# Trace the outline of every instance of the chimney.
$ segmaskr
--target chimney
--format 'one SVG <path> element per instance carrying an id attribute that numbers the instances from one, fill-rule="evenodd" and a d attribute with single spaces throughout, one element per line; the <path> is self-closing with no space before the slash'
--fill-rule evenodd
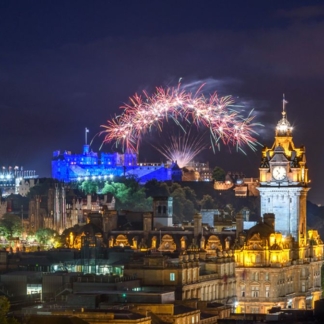
<path id="1" fill-rule="evenodd" d="M 200 213 L 196 213 L 194 216 L 194 237 L 197 238 L 202 232 L 202 215 Z"/>
<path id="2" fill-rule="evenodd" d="M 243 232 L 244 228 L 244 222 L 243 222 L 244 220 L 243 215 L 240 213 L 239 212 L 236 216 L 236 238 L 238 239 L 240 234 Z"/>

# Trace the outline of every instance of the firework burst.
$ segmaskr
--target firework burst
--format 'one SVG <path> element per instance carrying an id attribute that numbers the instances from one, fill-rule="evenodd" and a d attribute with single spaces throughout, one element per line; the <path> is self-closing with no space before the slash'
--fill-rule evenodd
<path id="1" fill-rule="evenodd" d="M 117 145 L 137 152 L 141 139 L 154 128 L 162 132 L 164 121 L 172 120 L 184 130 L 184 124 L 194 124 L 198 127 L 208 128 L 210 132 L 211 142 L 213 149 L 221 142 L 226 145 L 233 145 L 243 151 L 241 147 L 246 144 L 254 151 L 258 143 L 255 138 L 256 133 L 253 129 L 253 127 L 260 124 L 252 123 L 254 117 L 251 113 L 245 118 L 233 107 L 234 101 L 231 96 L 219 97 L 216 92 L 206 98 L 202 93 L 203 84 L 196 93 L 186 92 L 180 85 L 176 88 L 164 88 L 160 87 L 156 88 L 156 92 L 150 96 L 147 92 L 143 91 L 142 95 L 135 94 L 130 100 L 130 104 L 126 104 L 121 107 L 123 113 L 108 121 L 106 125 L 101 125 L 104 129 L 101 133 L 105 135 L 104 139 L 104 143 L 113 142 Z"/>
<path id="2" fill-rule="evenodd" d="M 160 153 L 171 162 L 177 162 L 178 166 L 182 168 L 186 166 L 201 152 L 208 146 L 204 142 L 203 136 L 194 137 L 190 132 L 186 133 L 182 133 L 177 136 L 173 135 L 169 136 L 168 141 L 169 139 L 169 145 L 165 144 L 160 146 L 152 146 Z"/>

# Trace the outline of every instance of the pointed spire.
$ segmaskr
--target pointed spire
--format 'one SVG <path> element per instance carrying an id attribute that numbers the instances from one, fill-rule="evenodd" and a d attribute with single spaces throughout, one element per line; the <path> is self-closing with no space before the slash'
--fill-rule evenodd
<path id="1" fill-rule="evenodd" d="M 278 122 L 276 130 L 276 135 L 283 136 L 290 136 L 291 134 L 292 128 L 290 124 L 287 119 L 287 114 L 285 109 L 288 102 L 285 98 L 285 94 L 283 94 L 283 106 L 282 115 L 282 119 Z"/>

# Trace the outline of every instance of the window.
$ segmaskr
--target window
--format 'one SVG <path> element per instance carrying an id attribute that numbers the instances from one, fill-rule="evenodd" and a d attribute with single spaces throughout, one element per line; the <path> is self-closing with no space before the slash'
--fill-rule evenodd
<path id="1" fill-rule="evenodd" d="M 258 272 L 254 272 L 253 275 L 253 279 L 254 281 L 258 281 L 259 277 L 259 276 Z"/>
<path id="2" fill-rule="evenodd" d="M 170 281 L 175 281 L 175 273 L 170 273 Z"/>
<path id="3" fill-rule="evenodd" d="M 253 288 L 252 286 L 252 298 L 260 297 L 259 296 L 259 287 L 258 286 L 254 286 Z"/>
<path id="4" fill-rule="evenodd" d="M 241 287 L 241 297 L 245 297 L 245 287 L 243 287 L 245 286 Z"/>
<path id="5" fill-rule="evenodd" d="M 265 274 L 265 280 L 268 281 L 269 279 L 269 273 L 267 271 Z"/>
<path id="6" fill-rule="evenodd" d="M 265 289 L 266 287 L 265 296 L 267 298 L 271 297 L 270 296 L 270 286 L 266 286 Z"/>
<path id="7" fill-rule="evenodd" d="M 191 321 L 192 324 L 196 323 L 195 322 L 195 318 L 196 317 L 192 316 Z"/>
<path id="8" fill-rule="evenodd" d="M 305 292 L 306 291 L 306 287 L 305 282 L 302 282 L 302 292 Z"/>

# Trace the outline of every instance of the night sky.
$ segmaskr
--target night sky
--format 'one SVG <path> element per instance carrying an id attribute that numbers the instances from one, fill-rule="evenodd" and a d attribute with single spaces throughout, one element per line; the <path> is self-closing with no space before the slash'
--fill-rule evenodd
<path id="1" fill-rule="evenodd" d="M 282 93 L 286 94 L 288 119 L 294 127 L 293 135 L 296 146 L 305 145 L 312 188 L 309 195 L 311 201 L 324 204 L 324 153 L 322 141 L 324 137 L 323 109 L 324 105 L 324 4 L 320 1 L 262 1 L 152 0 L 58 1 L 1 0 L 0 5 L 0 166 L 18 165 L 28 169 L 35 169 L 40 176 L 50 176 L 52 151 L 57 150 L 69 150 L 76 153 L 82 152 L 85 126 L 90 129 L 90 139 L 101 130 L 100 126 L 120 111 L 119 106 L 128 101 L 128 97 L 144 89 L 151 93 L 156 86 L 176 86 L 180 77 L 183 84 L 206 82 L 206 91 L 216 91 L 221 95 L 232 95 L 238 103 L 245 103 L 244 115 L 254 108 L 256 120 L 265 126 L 257 129 L 259 141 L 268 146 L 272 145 L 275 125 L 281 117 L 282 103 Z M 212 166 L 219 165 L 227 171 L 242 171 L 248 176 L 257 177 L 261 153 L 261 146 L 256 153 L 245 148 L 247 155 L 223 148 L 217 153 L 206 152 L 198 158 L 202 161 L 209 160 Z M 161 158 L 150 148 L 140 151 L 140 159 L 159 163 Z M 98 137 L 93 141 L 92 150 L 98 151 L 103 139 Z M 104 146 L 101 150 L 110 151 L 110 147 Z"/>

